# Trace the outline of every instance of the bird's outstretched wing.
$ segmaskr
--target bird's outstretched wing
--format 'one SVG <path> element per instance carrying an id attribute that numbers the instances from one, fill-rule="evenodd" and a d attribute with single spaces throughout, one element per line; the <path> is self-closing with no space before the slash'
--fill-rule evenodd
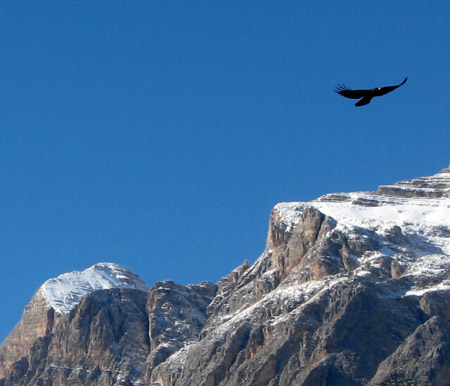
<path id="1" fill-rule="evenodd" d="M 389 86 L 383 87 L 376 89 L 374 89 L 374 96 L 381 96 L 386 94 L 392 91 L 406 83 L 406 82 L 408 78 L 407 76 L 400 84 L 393 86 Z"/>
<path id="2" fill-rule="evenodd" d="M 335 92 L 347 98 L 355 99 L 359 99 L 364 97 L 368 95 L 370 92 L 370 90 L 361 90 L 363 89 L 357 90 L 353 90 L 349 88 L 342 84 L 343 85 L 340 85 L 335 88 Z"/>

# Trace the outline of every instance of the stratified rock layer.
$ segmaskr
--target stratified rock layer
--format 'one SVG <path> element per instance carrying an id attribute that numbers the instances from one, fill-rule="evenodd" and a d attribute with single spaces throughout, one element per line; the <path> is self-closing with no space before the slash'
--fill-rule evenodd
<path id="1" fill-rule="evenodd" d="M 0 347 L 0 378 L 4 376 L 6 369 L 10 369 L 13 364 L 20 359 L 25 356 L 38 338 L 47 335 L 52 331 L 55 320 L 55 315 L 54 311 L 48 304 L 41 291 L 38 291 L 31 300 L 24 310 L 22 318 Z"/>

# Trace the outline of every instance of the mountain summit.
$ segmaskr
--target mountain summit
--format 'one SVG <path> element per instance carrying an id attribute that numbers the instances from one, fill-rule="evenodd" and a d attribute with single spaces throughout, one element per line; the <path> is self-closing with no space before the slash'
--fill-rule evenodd
<path id="1" fill-rule="evenodd" d="M 49 307 L 53 308 L 58 313 L 65 315 L 75 306 L 80 302 L 81 298 L 90 293 L 97 290 L 116 288 L 130 288 L 148 292 L 150 289 L 137 275 L 127 268 L 113 263 L 99 263 L 83 271 L 76 271 L 60 275 L 56 278 L 47 280 L 41 287 L 38 292 L 47 302 Z"/>
<path id="2" fill-rule="evenodd" d="M 254 264 L 245 262 L 215 284 L 204 282 L 197 285 L 184 286 L 168 281 L 158 283 L 149 291 L 135 274 L 109 263 L 100 264 L 82 272 L 66 274 L 45 283 L 26 308 L 22 319 L 0 348 L 2 385 L 112 385 L 193 386 L 370 385 L 449 385 L 450 363 L 450 167 L 436 174 L 382 186 L 374 192 L 332 193 L 309 202 L 278 203 L 271 212 L 266 247 Z"/>
<path id="3" fill-rule="evenodd" d="M 147 286 L 137 275 L 127 268 L 113 263 L 99 263 L 83 271 L 73 271 L 48 280 L 39 288 L 25 309 L 21 320 L 7 338 L 0 348 L 0 375 L 3 374 L 5 368 L 25 355 L 37 339 L 50 333 L 63 316 L 68 314 L 85 296 L 95 291 L 117 288 L 124 288 L 135 289 L 146 292 L 150 290 Z"/>

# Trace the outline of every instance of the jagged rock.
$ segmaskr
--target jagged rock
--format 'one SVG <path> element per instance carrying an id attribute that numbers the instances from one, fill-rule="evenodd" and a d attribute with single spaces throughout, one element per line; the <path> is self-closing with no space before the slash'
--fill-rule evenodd
<path id="1" fill-rule="evenodd" d="M 183 286 L 170 281 L 165 281 L 156 284 L 150 292 L 147 303 L 147 310 L 149 322 L 149 335 L 151 346 L 151 352 L 147 360 L 148 367 L 147 372 L 149 373 L 158 365 L 164 361 L 172 354 L 191 341 L 196 340 L 206 321 L 206 310 L 213 297 L 216 295 L 217 287 L 213 284 L 208 282 L 204 282 L 198 285 L 193 285 Z"/>
<path id="2" fill-rule="evenodd" d="M 450 326 L 448 321 L 438 316 L 434 316 L 420 326 L 398 346 L 397 350 L 385 360 L 380 365 L 376 374 L 368 385 L 386 385 L 404 383 L 402 384 L 421 385 L 448 385 L 450 381 Z"/>
<path id="3" fill-rule="evenodd" d="M 275 268 L 276 266 L 280 271 L 282 276 L 284 276 L 300 263 L 302 259 L 318 240 L 321 240 L 335 225 L 335 221 L 327 217 L 322 213 L 314 208 L 310 207 L 306 207 L 301 216 L 298 223 L 293 230 L 285 247 L 278 256 L 275 255 L 272 257 Z"/>
<path id="4" fill-rule="evenodd" d="M 17 361 L 26 355 L 37 339 L 51 333 L 54 325 L 58 317 L 54 312 L 53 308 L 49 306 L 41 291 L 38 291 L 33 297 L 30 302 L 26 307 L 23 313 L 22 318 L 0 347 L 0 379 L 5 375 L 5 370 L 11 367 Z M 19 364 L 19 368 L 23 367 Z"/>
<path id="5" fill-rule="evenodd" d="M 99 290 L 85 296 L 75 308 L 58 323 L 52 334 L 37 339 L 25 358 L 20 361 L 22 365 L 22 377 L 18 379 L 16 372 L 3 380 L 3 385 L 31 385 L 48 384 L 61 386 L 79 384 L 102 385 L 129 385 L 143 377 L 145 361 L 150 350 L 148 335 L 148 320 L 145 308 L 148 293 L 139 290 L 123 289 L 112 289 L 108 290 Z"/>

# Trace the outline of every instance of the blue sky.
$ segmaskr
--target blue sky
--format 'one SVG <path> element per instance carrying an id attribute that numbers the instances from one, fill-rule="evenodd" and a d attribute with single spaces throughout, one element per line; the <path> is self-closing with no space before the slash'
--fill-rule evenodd
<path id="1" fill-rule="evenodd" d="M 280 201 L 307 201 L 326 193 L 376 189 L 378 185 L 437 172 L 450 164 L 449 150 L 450 54 L 450 1 L 341 1 L 337 2 L 275 1 L 242 2 L 230 1 L 17 1 L 0 4 L 0 34 L 1 120 L 0 141 L 1 308 L 0 341 L 12 329 L 32 295 L 45 280 L 68 271 L 84 269 L 100 261 L 110 261 L 129 266 L 150 285 L 167 278 L 185 284 L 206 280 L 217 281 L 246 259 L 253 262 L 264 249 L 270 210 Z M 358 89 L 399 83 L 408 75 L 406 85 L 360 109 L 332 91 L 339 82 Z"/>

